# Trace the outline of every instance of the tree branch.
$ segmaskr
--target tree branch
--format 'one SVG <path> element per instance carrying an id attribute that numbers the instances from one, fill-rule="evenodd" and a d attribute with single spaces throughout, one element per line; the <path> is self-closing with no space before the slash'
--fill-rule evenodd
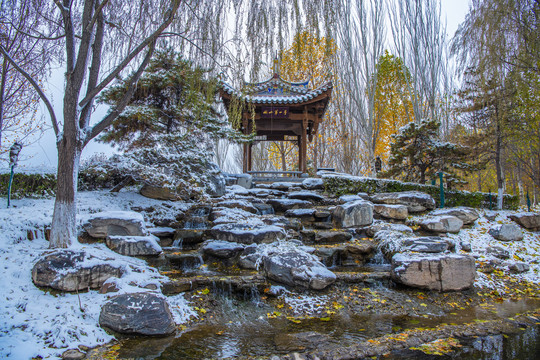
<path id="1" fill-rule="evenodd" d="M 136 89 L 136 84 L 150 61 L 155 49 L 155 41 L 150 43 L 148 51 L 143 61 L 134 75 L 130 78 L 128 88 L 122 99 L 118 103 L 100 122 L 93 126 L 91 130 L 87 134 L 83 144 L 85 146 L 89 141 L 95 137 L 111 124 L 125 108 L 131 99 Z"/>
<path id="2" fill-rule="evenodd" d="M 168 14 L 168 18 L 149 36 L 143 41 L 98 85 L 79 102 L 79 106 L 83 107 L 87 104 L 108 85 L 111 81 L 115 79 L 126 66 L 146 47 L 157 39 L 162 32 L 169 26 L 173 19 L 180 4 L 180 0 L 174 0 L 174 1 Z"/>
<path id="3" fill-rule="evenodd" d="M 59 133 L 59 128 L 55 113 L 53 108 L 50 102 L 41 89 L 35 80 L 24 70 L 14 61 L 6 51 L 2 45 L 0 45 L 0 51 L 3 55 L 14 67 L 14 68 L 26 78 L 34 88 L 39 95 L 42 100 L 45 104 L 47 108 L 51 118 L 52 125 L 56 135 Z"/>

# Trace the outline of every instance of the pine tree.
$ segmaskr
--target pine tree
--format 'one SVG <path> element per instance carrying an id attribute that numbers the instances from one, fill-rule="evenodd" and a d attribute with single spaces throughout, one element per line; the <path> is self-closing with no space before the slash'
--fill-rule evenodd
<path id="1" fill-rule="evenodd" d="M 470 171 L 471 167 L 466 162 L 469 152 L 468 148 L 448 142 L 439 141 L 438 132 L 441 124 L 435 120 L 423 120 L 419 123 L 411 122 L 400 129 L 398 134 L 393 135 L 393 141 L 391 145 L 391 154 L 388 165 L 389 169 L 381 175 L 385 177 L 390 177 L 425 184 L 427 179 L 435 177 L 439 171 L 443 171 L 448 187 L 464 183 L 457 171 Z"/>
<path id="2" fill-rule="evenodd" d="M 219 109 L 217 93 L 217 80 L 208 76 L 205 70 L 192 64 L 170 49 L 156 53 L 139 81 L 133 96 L 125 110 L 112 123 L 99 139 L 117 146 L 125 151 L 124 155 L 115 157 L 113 160 L 120 171 L 136 180 L 154 186 L 165 187 L 184 199 L 208 192 L 212 193 L 210 177 L 217 175 L 219 169 L 211 162 L 214 140 L 224 138 L 240 141 L 245 137 L 230 127 L 224 112 Z M 99 101 L 113 106 L 123 98 L 127 86 L 122 82 L 103 93 Z"/>

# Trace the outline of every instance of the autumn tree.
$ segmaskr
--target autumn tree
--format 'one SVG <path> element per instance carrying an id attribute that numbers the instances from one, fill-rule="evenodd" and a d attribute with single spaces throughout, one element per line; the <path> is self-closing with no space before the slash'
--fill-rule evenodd
<path id="1" fill-rule="evenodd" d="M 403 63 L 401 59 L 385 51 L 384 55 L 380 57 L 377 64 L 376 77 L 375 96 L 374 110 L 375 114 L 375 126 L 374 131 L 377 133 L 375 147 L 375 155 L 379 157 L 386 162 L 388 159 L 390 151 L 390 144 L 392 140 L 392 135 L 398 133 L 399 129 L 413 120 L 411 95 L 408 91 L 407 85 L 410 81 L 410 74 L 407 68 Z"/>

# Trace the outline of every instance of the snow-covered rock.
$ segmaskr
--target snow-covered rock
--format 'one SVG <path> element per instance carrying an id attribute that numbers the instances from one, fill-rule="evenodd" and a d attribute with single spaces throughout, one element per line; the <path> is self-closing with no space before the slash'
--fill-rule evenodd
<path id="1" fill-rule="evenodd" d="M 506 259 L 510 258 L 510 254 L 509 251 L 500 246 L 492 245 L 494 246 L 488 246 L 486 249 L 486 253 L 500 259 Z"/>
<path id="2" fill-rule="evenodd" d="M 219 208 L 219 207 L 223 207 L 233 209 L 241 209 L 250 213 L 255 214 L 257 213 L 257 209 L 253 206 L 253 204 L 248 201 L 239 199 L 234 199 L 232 200 L 225 200 L 217 203 L 215 206 Z"/>
<path id="3" fill-rule="evenodd" d="M 161 200 L 168 200 L 175 201 L 181 198 L 173 189 L 167 187 L 150 185 L 148 184 L 144 184 L 139 191 L 142 196 L 152 199 Z"/>
<path id="4" fill-rule="evenodd" d="M 463 225 L 463 221 L 462 221 L 456 217 L 447 215 L 428 217 L 420 220 L 419 224 L 423 229 L 434 232 L 446 232 L 455 233 L 459 232 Z"/>
<path id="5" fill-rule="evenodd" d="M 134 236 L 142 236 L 146 235 L 146 230 L 143 216 L 140 213 L 128 211 L 104 211 L 88 216 L 83 224 L 83 229 L 91 236 L 95 238 L 105 238 L 111 235 Z"/>
<path id="6" fill-rule="evenodd" d="M 312 203 L 310 201 L 295 199 L 271 199 L 266 202 L 274 207 L 275 212 L 284 212 L 290 209 L 308 208 L 312 206 Z"/>
<path id="7" fill-rule="evenodd" d="M 322 179 L 320 178 L 308 178 L 304 180 L 303 179 L 302 185 L 305 189 L 310 190 L 320 190 L 324 188 L 324 184 Z"/>
<path id="8" fill-rule="evenodd" d="M 398 205 L 378 204 L 374 204 L 374 212 L 380 216 L 388 219 L 405 220 L 408 215 L 408 211 L 407 206 L 403 205 Z"/>
<path id="9" fill-rule="evenodd" d="M 264 258 L 263 263 L 265 273 L 268 278 L 284 284 L 317 290 L 321 290 L 334 283 L 336 279 L 335 274 L 330 271 L 317 259 L 317 257 L 299 249 L 292 247 L 288 247 L 284 249 L 279 249 Z"/>
<path id="10" fill-rule="evenodd" d="M 448 243 L 439 237 L 425 237 L 415 238 L 411 237 L 403 240 L 402 244 L 405 251 L 410 251 L 426 253 L 438 253 L 446 251 L 449 248 Z"/>
<path id="11" fill-rule="evenodd" d="M 273 225 L 260 225 L 250 226 L 239 224 L 220 224 L 213 227 L 210 231 L 213 237 L 217 239 L 231 242 L 235 242 L 243 244 L 262 243 L 268 243 L 285 237 L 286 235 L 285 230 L 281 227 Z"/>
<path id="12" fill-rule="evenodd" d="M 122 255 L 129 256 L 152 256 L 159 255 L 162 251 L 162 247 L 158 244 L 159 238 L 153 235 L 141 236 L 108 236 L 106 242 L 107 246 L 112 250 Z"/>
<path id="13" fill-rule="evenodd" d="M 488 232 L 494 238 L 501 241 L 519 241 L 523 239 L 523 233 L 521 229 L 517 225 L 513 224 L 498 224 L 491 227 Z"/>
<path id="14" fill-rule="evenodd" d="M 422 192 L 416 191 L 408 191 L 404 192 L 382 193 L 375 194 L 371 196 L 371 202 L 376 203 L 388 204 L 393 205 L 398 204 L 407 206 L 409 212 L 413 213 L 426 211 L 426 210 L 435 208 L 435 202 L 431 195 Z"/>
<path id="15" fill-rule="evenodd" d="M 108 328 L 119 333 L 153 336 L 160 336 L 172 334 L 176 331 L 175 323 L 167 302 L 164 298 L 150 293 L 132 293 L 119 295 L 112 298 L 102 308 L 99 318 L 100 326 Z"/>
<path id="16" fill-rule="evenodd" d="M 314 192 L 310 191 L 295 191 L 297 192 L 292 192 L 288 194 L 288 198 L 290 199 L 294 199 L 312 201 L 321 201 L 325 198 L 324 197 Z"/>
<path id="17" fill-rule="evenodd" d="M 352 236 L 349 232 L 343 231 L 321 230 L 303 230 L 299 232 L 301 233 L 302 241 L 306 244 L 330 244 L 343 243 L 351 240 Z"/>
<path id="18" fill-rule="evenodd" d="M 246 246 L 238 243 L 218 240 L 209 240 L 202 245 L 201 251 L 206 255 L 224 259 L 231 258 L 235 256 L 243 250 Z"/>
<path id="19" fill-rule="evenodd" d="M 457 217 L 462 221 L 464 225 L 471 224 L 475 222 L 479 218 L 479 214 L 475 209 L 467 207 L 458 207 L 454 208 L 435 209 L 428 215 L 433 216 L 448 215 Z"/>
<path id="20" fill-rule="evenodd" d="M 393 280 L 402 284 L 413 287 L 441 291 L 457 291 L 471 288 L 476 277 L 475 261 L 472 256 L 451 254 L 440 255 L 408 253 L 397 254 L 392 257 L 392 264 L 391 275 Z"/>
<path id="21" fill-rule="evenodd" d="M 366 228 L 366 235 L 370 237 L 374 237 L 377 232 L 383 230 L 390 230 L 395 231 L 401 233 L 405 233 L 412 234 L 413 232 L 412 228 L 403 224 L 398 224 L 390 223 L 378 220 L 372 224 L 372 225 Z"/>
<path id="22" fill-rule="evenodd" d="M 339 197 L 339 201 L 342 203 L 346 203 L 359 200 L 363 200 L 363 198 L 357 195 L 343 195 Z"/>
<path id="23" fill-rule="evenodd" d="M 521 262 L 516 262 L 518 263 L 514 263 L 508 266 L 509 270 L 514 273 L 522 273 L 527 272 L 530 270 L 530 266 L 528 264 Z"/>
<path id="24" fill-rule="evenodd" d="M 339 227 L 345 228 L 363 226 L 371 224 L 373 221 L 373 203 L 363 200 L 355 201 L 336 206 L 333 212 L 333 218 Z"/>
<path id="25" fill-rule="evenodd" d="M 63 250 L 58 250 L 41 258 L 32 268 L 32 280 L 36 286 L 49 287 L 57 290 L 66 291 L 81 291 L 91 289 L 99 289 L 108 278 L 115 277 L 121 277 L 124 272 L 123 268 L 109 261 L 101 260 L 87 254 L 83 251 Z"/>
<path id="26" fill-rule="evenodd" d="M 300 186 L 300 183 L 292 182 L 275 182 L 269 185 L 271 186 L 268 186 L 272 189 L 284 191 L 288 191 L 291 187 L 292 188 Z"/>
<path id="27" fill-rule="evenodd" d="M 314 214 L 316 210 L 315 209 L 311 209 L 307 208 L 309 209 L 291 209 L 286 211 L 284 215 L 285 216 L 287 217 L 298 218 L 304 221 L 315 221 L 315 219 Z"/>
<path id="28" fill-rule="evenodd" d="M 511 219 L 517 223 L 521 226 L 529 230 L 536 231 L 540 230 L 540 213 L 529 212 L 525 212 L 507 216 Z"/>

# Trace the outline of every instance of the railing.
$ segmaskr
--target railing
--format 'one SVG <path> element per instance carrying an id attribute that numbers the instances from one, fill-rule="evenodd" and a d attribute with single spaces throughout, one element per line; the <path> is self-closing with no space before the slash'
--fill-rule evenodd
<path id="1" fill-rule="evenodd" d="M 247 171 L 247 173 L 253 176 L 260 177 L 292 177 L 296 178 L 301 177 L 302 173 L 301 171 Z"/>

